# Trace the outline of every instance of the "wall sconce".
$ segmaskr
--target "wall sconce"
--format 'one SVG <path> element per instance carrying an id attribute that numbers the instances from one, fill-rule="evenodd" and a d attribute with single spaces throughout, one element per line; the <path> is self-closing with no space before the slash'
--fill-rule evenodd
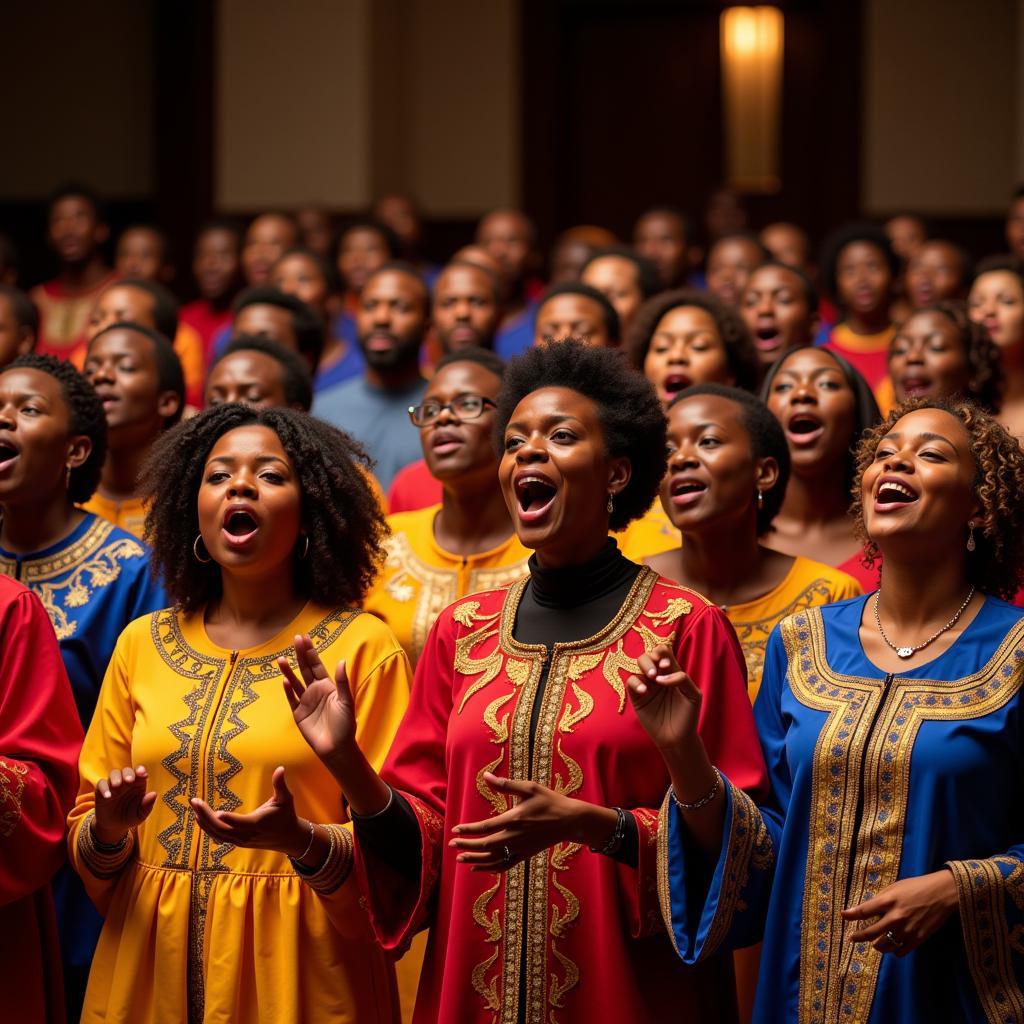
<path id="1" fill-rule="evenodd" d="M 729 184 L 742 191 L 750 193 L 776 193 L 781 186 L 779 162 L 784 32 L 783 12 L 774 6 L 728 7 L 720 15 L 720 34 L 726 175 Z"/>

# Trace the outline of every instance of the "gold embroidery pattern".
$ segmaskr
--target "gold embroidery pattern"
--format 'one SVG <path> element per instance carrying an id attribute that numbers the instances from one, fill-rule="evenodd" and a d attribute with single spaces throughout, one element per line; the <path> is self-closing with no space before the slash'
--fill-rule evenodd
<path id="1" fill-rule="evenodd" d="M 94 522 L 77 541 L 53 555 L 39 559 L 29 559 L 23 562 L 24 574 L 22 582 L 37 594 L 46 610 L 59 641 L 70 639 L 76 632 L 79 623 L 66 610 L 85 607 L 93 592 L 107 586 L 120 576 L 122 561 L 144 557 L 146 551 L 137 540 L 131 537 L 120 537 L 106 543 L 115 526 L 97 517 Z M 13 576 L 17 573 L 17 561 L 0 558 L 0 572 Z M 59 582 L 46 582 L 69 571 L 70 575 Z"/>
<path id="2" fill-rule="evenodd" d="M 671 811 L 671 786 L 666 794 L 659 810 L 657 832 L 657 881 L 658 899 L 663 923 L 677 955 L 683 960 L 684 955 L 677 945 L 672 913 L 670 884 L 668 875 L 669 855 L 669 823 Z"/>
<path id="3" fill-rule="evenodd" d="M 738 637 L 747 667 L 748 681 L 759 680 L 763 674 L 765 646 L 767 638 L 776 624 L 784 618 L 808 608 L 832 602 L 835 598 L 829 583 L 825 578 L 818 578 L 812 582 L 788 604 L 770 615 L 757 620 L 737 621 L 730 619 Z"/>
<path id="4" fill-rule="evenodd" d="M 425 644 L 429 632 L 440 613 L 458 598 L 458 574 L 457 570 L 437 568 L 417 557 L 405 533 L 392 534 L 384 544 L 386 558 L 384 566 L 385 570 L 396 570 L 385 585 L 385 590 L 391 598 L 400 603 L 417 602 L 413 614 L 410 652 L 413 662 L 417 660 Z M 512 566 L 470 570 L 467 589 L 471 593 L 496 589 L 523 577 L 527 571 L 526 560 Z"/>
<path id="5" fill-rule="evenodd" d="M 984 668 L 970 676 L 952 681 L 893 678 L 886 693 L 883 680 L 845 676 L 830 669 L 825 656 L 825 635 L 820 609 L 814 607 L 781 622 L 793 695 L 805 706 L 829 713 L 814 749 L 809 843 L 803 906 L 802 933 L 811 944 L 801 957 L 800 1024 L 866 1019 L 871 1008 L 882 957 L 870 944 L 846 942 L 849 927 L 840 916 L 844 906 L 865 901 L 896 880 L 902 849 L 912 749 L 921 723 L 931 720 L 967 720 L 981 717 L 1001 708 L 1018 692 L 1024 679 L 1024 620 L 1009 632 Z M 863 808 L 858 833 L 852 834 L 858 803 Z"/>
<path id="6" fill-rule="evenodd" d="M 278 676 L 277 658 L 293 656 L 290 648 L 241 659 L 226 673 L 227 660 L 204 655 L 189 644 L 182 633 L 179 615 L 171 608 L 151 616 L 151 638 L 163 661 L 179 675 L 196 683 L 183 698 L 188 713 L 168 728 L 180 745 L 161 762 L 175 782 L 162 799 L 174 815 L 174 821 L 157 836 L 167 854 L 164 867 L 191 868 L 195 820 L 187 800 L 197 794 L 200 772 L 209 805 L 216 810 L 235 810 L 242 801 L 230 788 L 230 781 L 242 768 L 227 746 L 247 728 L 240 714 L 258 698 L 254 685 Z M 208 903 L 215 876 L 227 870 L 224 860 L 234 846 L 218 843 L 201 831 L 192 882 L 189 934 L 189 981 L 190 1019 L 202 1020 L 204 1008 L 205 933 Z M 335 641 L 360 612 L 338 609 L 325 616 L 308 634 L 318 652 Z M 205 764 L 200 765 L 203 742 L 207 739 Z M 215 711 L 207 740 L 208 724 Z"/>
<path id="7" fill-rule="evenodd" d="M 1014 951 L 1021 954 L 1019 928 L 1015 937 L 1007 922 L 1005 900 L 1008 894 L 1019 909 L 1024 910 L 1024 862 L 1007 857 L 995 857 L 990 859 L 948 862 L 957 883 L 962 929 L 972 978 L 988 1024 L 1018 1024 L 1024 1020 L 1024 995 L 1017 981 L 1012 961 Z M 1010 868 L 1009 874 L 1003 875 L 1002 866 Z"/>
<path id="8" fill-rule="evenodd" d="M 8 838 L 13 834 L 22 817 L 22 802 L 24 790 L 24 780 L 28 773 L 28 766 L 21 762 L 0 758 L 0 838 Z"/>

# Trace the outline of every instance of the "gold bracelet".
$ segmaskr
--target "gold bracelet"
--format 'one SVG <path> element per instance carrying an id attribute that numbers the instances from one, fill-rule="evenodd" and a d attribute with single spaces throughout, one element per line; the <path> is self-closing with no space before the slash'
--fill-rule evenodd
<path id="1" fill-rule="evenodd" d="M 690 812 L 701 809 L 716 798 L 722 782 L 722 776 L 717 767 L 711 766 L 715 776 L 715 781 L 710 791 L 705 795 L 695 802 L 689 803 L 680 800 L 674 790 L 674 786 L 670 787 L 672 798 L 676 805 L 680 810 Z"/>
<path id="2" fill-rule="evenodd" d="M 293 859 L 302 862 L 309 855 L 312 850 L 316 836 L 314 823 L 309 819 L 308 823 L 310 831 L 310 837 L 309 842 L 304 852 L 300 855 Z"/>

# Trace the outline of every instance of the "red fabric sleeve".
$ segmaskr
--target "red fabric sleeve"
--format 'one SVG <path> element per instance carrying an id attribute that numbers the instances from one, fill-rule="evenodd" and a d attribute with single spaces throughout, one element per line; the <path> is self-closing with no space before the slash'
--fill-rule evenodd
<path id="1" fill-rule="evenodd" d="M 431 475 L 425 461 L 420 460 L 405 467 L 398 472 L 393 480 L 387 496 L 388 514 L 422 509 L 440 503 L 442 499 L 442 488 L 440 482 Z"/>
<path id="2" fill-rule="evenodd" d="M 53 628 L 38 598 L 12 581 L 3 581 L 0 587 L 0 799 L 0 906 L 25 897 L 47 884 L 63 860 L 65 819 L 74 799 L 78 784 L 77 761 L 83 734 Z"/>
<path id="3" fill-rule="evenodd" d="M 408 800 L 417 817 L 420 832 L 421 868 L 418 882 L 400 874 L 376 857 L 370 848 L 359 843 L 356 829 L 355 869 L 377 939 L 385 949 L 403 949 L 417 932 L 426 925 L 432 909 L 443 853 L 445 807 L 447 795 L 446 740 L 452 704 L 452 669 L 454 657 L 451 615 L 445 611 L 435 623 L 417 665 L 409 706 L 382 771 L 382 777 Z"/>

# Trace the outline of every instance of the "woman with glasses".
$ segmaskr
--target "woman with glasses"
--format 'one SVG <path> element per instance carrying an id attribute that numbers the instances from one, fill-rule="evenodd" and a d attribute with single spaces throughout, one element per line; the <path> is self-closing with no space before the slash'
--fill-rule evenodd
<path id="1" fill-rule="evenodd" d="M 419 428 L 426 466 L 443 489 L 441 504 L 388 517 L 392 536 L 385 542 L 386 562 L 363 606 L 389 625 L 415 665 L 434 621 L 445 607 L 467 594 L 504 585 L 526 575 L 529 552 L 519 543 L 497 481 L 498 462 L 492 439 L 493 413 L 504 370 L 504 362 L 491 351 L 471 348 L 449 354 L 440 361 L 421 404 L 410 408 L 410 420 Z"/>

